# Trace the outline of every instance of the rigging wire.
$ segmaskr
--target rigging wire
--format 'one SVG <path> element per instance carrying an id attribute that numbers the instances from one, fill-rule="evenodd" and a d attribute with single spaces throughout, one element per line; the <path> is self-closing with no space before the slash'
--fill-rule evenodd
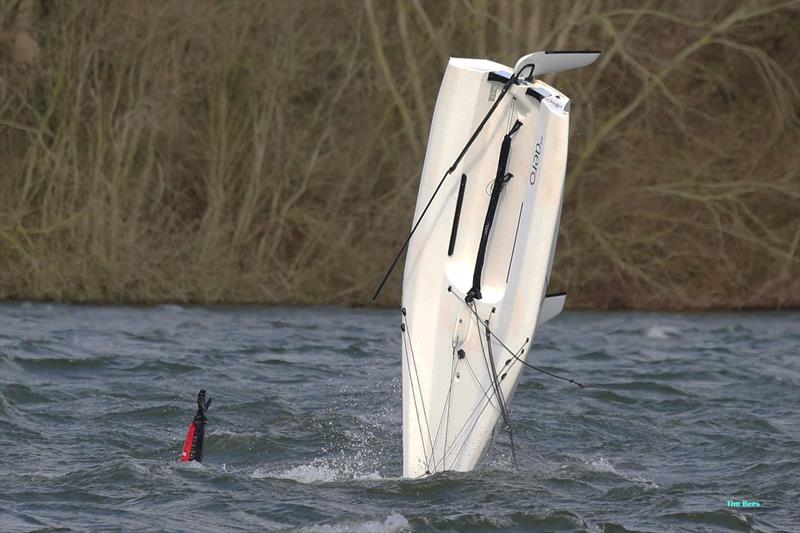
<path id="1" fill-rule="evenodd" d="M 485 330 L 488 338 L 494 338 L 503 349 L 511 355 L 511 359 L 505 362 L 499 372 L 508 371 L 513 366 L 512 362 L 518 362 L 536 371 L 555 378 L 569 382 L 583 388 L 590 388 L 572 379 L 560 376 L 535 366 L 522 359 L 518 354 L 521 354 L 527 341 L 521 346 L 519 351 L 515 353 L 489 328 L 488 324 L 481 321 L 477 311 L 470 306 L 467 302 L 452 290 L 452 287 L 448 287 L 448 292 L 450 292 L 467 307 L 476 318 L 478 322 Z M 482 414 L 489 405 L 493 406 L 492 397 L 497 395 L 498 391 L 495 389 L 490 392 L 484 390 L 484 396 L 485 402 L 478 403 L 467 418 L 469 420 L 475 419 L 469 431 L 461 443 L 458 450 L 455 455 L 458 456 L 461 452 L 474 428 Z M 452 450 L 458 443 L 463 432 L 467 429 L 468 423 L 460 429 L 452 439 L 452 441 L 448 446 L 446 438 L 444 445 L 442 456 L 438 461 L 433 458 L 433 465 L 428 467 L 428 472 L 437 471 L 441 463 L 446 469 L 446 459 Z M 515 454 L 515 443 L 512 442 L 512 454 Z M 409 333 L 404 322 L 403 329 L 406 334 Z M 429 460 L 425 451 L 426 459 L 426 467 Z M 436 441 L 438 441 L 438 432 L 440 428 L 437 428 L 437 436 Z M 510 427 L 510 420 L 505 423 Z M 424 416 L 426 424 L 427 426 L 427 416 Z M 502 401 L 499 395 L 497 401 Z M 473 371 L 473 377 L 477 378 Z M 510 433 L 511 440 L 513 438 Z"/>
<path id="2" fill-rule="evenodd" d="M 514 465 L 518 464 L 510 417 L 504 400 L 492 354 L 491 341 L 492 337 L 511 355 L 513 359 L 538 372 L 576 385 L 582 388 L 588 388 L 571 378 L 563 377 L 532 365 L 521 358 L 506 345 L 489 327 L 489 321 L 482 322 L 476 309 L 453 291 L 451 286 L 447 288 L 452 294 L 468 307 L 475 317 L 477 322 L 485 328 L 488 351 L 488 358 L 481 339 L 481 346 L 494 389 L 493 393 L 497 395 L 501 413 L 508 431 Z M 513 73 L 504 84 L 500 94 L 479 124 L 451 166 L 445 172 L 389 267 L 372 297 L 373 301 L 377 299 L 413 236 L 448 176 L 454 172 L 508 91 L 512 84 L 516 82 L 524 69 L 530 67 L 533 73 L 533 65 L 524 65 L 519 73 Z M 424 400 L 420 398 L 431 451 L 430 459 L 425 450 L 425 441 L 421 427 L 419 427 L 425 458 L 426 474 L 431 472 L 429 460 L 433 463 L 433 471 L 437 469 L 438 463 L 435 458 L 434 451 L 441 427 L 441 418 L 436 431 L 436 439 L 431 439 L 430 426 L 425 407 Z M 444 452 L 441 458 L 442 463 L 446 468 L 446 458 L 450 450 L 456 443 L 468 424 L 465 424 L 453 439 L 449 447 L 447 441 L 447 430 L 449 426 L 450 389 L 447 398 L 443 408 L 447 410 L 447 422 L 445 428 Z M 414 372 L 418 372 L 411 342 L 411 338 L 407 323 L 404 319 L 400 327 L 408 337 L 409 350 L 413 361 Z M 469 432 L 471 433 L 484 410 L 491 404 L 491 396 L 484 390 L 484 395 L 487 400 Z M 419 415 L 410 367 L 409 370 L 409 379 L 411 383 L 415 409 L 419 425 Z M 456 455 L 458 455 L 468 439 L 468 433 Z M 500 370 L 507 368 L 512 360 L 508 359 Z M 478 404 L 468 419 L 471 419 L 481 404 Z M 417 374 L 417 387 L 422 388 Z M 452 388 L 453 375 L 451 374 L 450 387 Z M 455 365 L 452 365 L 451 372 L 455 371 Z M 406 316 L 406 310 L 402 309 L 403 315 Z M 445 414 L 443 409 L 442 418 Z M 407 360 L 407 364 L 412 362 Z"/>
<path id="3" fill-rule="evenodd" d="M 443 421 L 445 421 L 445 414 L 447 414 L 447 419 L 444 425 L 444 440 L 443 449 L 447 449 L 447 433 L 449 426 L 449 420 L 453 382 L 456 372 L 458 359 L 457 358 L 455 349 L 454 347 L 451 362 L 451 366 L 450 377 L 447 395 L 444 402 L 442 412 L 436 430 L 432 447 L 434 447 L 438 441 Z M 444 463 L 445 459 L 443 456 L 442 460 Z"/>
<path id="4" fill-rule="evenodd" d="M 461 453 L 469 438 L 483 413 L 489 405 L 497 409 L 492 401 L 496 391 L 491 389 L 491 393 L 484 391 L 484 397 L 486 401 L 477 403 L 467 418 L 467 421 L 455 435 L 450 445 L 445 448 L 443 455 L 442 464 L 446 469 L 446 463 L 444 459 L 458 443 L 461 436 L 470 424 L 469 421 L 475 419 L 468 432 L 464 437 L 460 447 L 455 454 L 457 456 Z M 515 365 L 519 358 L 507 360 L 499 370 L 507 373 Z M 469 359 L 463 359 L 475 379 L 479 389 L 483 390 L 480 381 L 469 363 Z M 434 466 L 434 470 L 438 469 L 438 462 Z M 520 354 L 524 345 L 520 347 Z"/>
<path id="5" fill-rule="evenodd" d="M 406 342 L 406 337 L 408 337 L 408 344 L 409 348 L 406 352 L 406 361 L 411 391 L 414 402 L 414 406 L 420 433 L 420 438 L 422 442 L 423 453 L 425 456 L 425 464 L 426 472 L 430 472 L 430 468 L 426 450 L 425 449 L 425 440 L 420 421 L 419 411 L 417 405 L 416 394 L 414 390 L 414 381 L 410 371 L 412 367 L 411 363 L 413 360 L 413 367 L 417 380 L 417 387 L 420 393 L 420 401 L 422 405 L 422 409 L 429 442 L 431 441 L 430 433 L 430 429 L 418 372 L 412 344 L 410 331 L 404 318 L 401 323 L 401 330 L 403 333 L 403 341 Z M 434 458 L 433 444 L 431 444 L 431 458 Z M 411 360 L 408 359 L 409 349 L 411 354 Z M 405 318 L 406 312 L 404 308 L 402 312 Z"/>
<path id="6" fill-rule="evenodd" d="M 446 469 L 446 463 L 444 459 L 454 448 L 460 440 L 462 440 L 461 445 L 455 454 L 456 458 L 460 454 L 467 442 L 469 437 L 474 429 L 483 413 L 489 405 L 496 409 L 492 399 L 495 394 L 495 390 L 487 391 L 483 390 L 480 381 L 469 363 L 468 359 L 464 359 L 467 366 L 476 381 L 478 388 L 484 392 L 484 397 L 486 401 L 477 403 L 471 412 L 466 418 L 467 422 L 463 424 L 451 441 L 450 445 L 445 447 L 443 454 L 442 464 Z M 463 439 L 460 438 L 469 425 L 469 421 L 474 419 L 474 421 Z M 506 362 L 501 369 L 510 368 L 515 363 Z M 438 463 L 435 463 L 433 469 L 438 469 Z"/>
<path id="7" fill-rule="evenodd" d="M 493 357 L 491 346 L 491 338 L 488 327 L 489 319 L 485 321 L 486 330 L 487 350 L 483 349 L 483 340 L 479 338 L 481 348 L 487 368 L 489 374 L 497 397 L 501 415 L 505 424 L 509 437 L 512 455 L 512 460 L 515 468 L 518 468 L 516 449 L 513 437 L 513 431 L 510 418 L 503 394 L 497 379 L 497 373 Z M 472 303 L 473 309 L 477 322 L 480 323 L 474 301 Z M 478 329 L 480 332 L 480 325 Z"/>
<path id="8" fill-rule="evenodd" d="M 559 379 L 576 385 L 582 388 L 590 388 L 571 378 L 564 377 L 550 372 L 535 366 L 522 359 L 507 346 L 486 324 L 482 324 L 489 334 L 515 359 L 524 365 L 536 371 L 557 379 Z M 466 301 L 455 293 L 452 289 L 452 287 L 448 287 L 448 292 L 452 293 L 456 298 L 466 305 L 469 310 L 478 318 L 480 324 L 480 318 L 474 310 L 468 305 Z"/>

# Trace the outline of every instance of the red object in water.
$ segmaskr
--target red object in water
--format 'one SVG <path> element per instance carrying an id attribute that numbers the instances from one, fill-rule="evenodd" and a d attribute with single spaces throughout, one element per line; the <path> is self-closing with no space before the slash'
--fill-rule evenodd
<path id="1" fill-rule="evenodd" d="M 180 458 L 180 462 L 189 462 L 191 461 L 202 462 L 203 458 L 203 448 L 204 432 L 207 421 L 206 412 L 212 401 L 211 397 L 206 401 L 206 390 L 201 390 L 197 398 L 197 411 L 189 427 Z"/>
<path id="2" fill-rule="evenodd" d="M 188 462 L 192 459 L 191 455 L 192 449 L 194 445 L 194 441 L 196 430 L 196 426 L 195 422 L 192 422 L 189 427 L 180 458 L 180 462 Z"/>

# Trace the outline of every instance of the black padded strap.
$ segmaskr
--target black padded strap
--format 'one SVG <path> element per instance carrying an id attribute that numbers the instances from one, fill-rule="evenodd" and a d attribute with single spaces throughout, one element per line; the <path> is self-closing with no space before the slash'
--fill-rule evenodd
<path id="1" fill-rule="evenodd" d="M 485 260 L 485 256 L 492 225 L 495 217 L 500 195 L 505 185 L 513 175 L 506 172 L 507 165 L 510 152 L 512 137 L 519 130 L 523 123 L 517 120 L 504 138 L 502 142 L 496 175 L 492 189 L 491 196 L 484 223 L 473 275 L 473 285 L 466 295 L 466 300 L 469 302 L 475 299 L 481 300 L 481 279 Z"/>

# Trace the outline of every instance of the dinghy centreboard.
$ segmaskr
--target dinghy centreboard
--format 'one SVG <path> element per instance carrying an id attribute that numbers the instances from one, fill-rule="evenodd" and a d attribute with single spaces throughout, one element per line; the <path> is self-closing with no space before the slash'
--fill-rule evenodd
<path id="1" fill-rule="evenodd" d="M 555 250 L 562 203 L 567 156 L 570 99 L 537 77 L 591 64 L 600 52 L 537 52 L 520 58 L 514 69 L 488 60 L 453 58 L 449 61 L 436 103 L 419 190 L 412 232 L 409 236 L 402 290 L 403 468 L 405 477 L 415 477 L 447 470 L 470 471 L 485 455 L 501 422 L 510 427 L 507 410 L 538 327 L 562 312 L 565 294 L 546 295 Z"/>

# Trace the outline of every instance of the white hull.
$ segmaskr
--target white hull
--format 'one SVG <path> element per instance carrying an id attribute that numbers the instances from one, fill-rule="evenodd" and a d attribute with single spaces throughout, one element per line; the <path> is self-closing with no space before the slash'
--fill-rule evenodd
<path id="1" fill-rule="evenodd" d="M 489 345 L 486 330 L 478 321 L 489 320 L 490 331 L 523 360 L 527 357 L 537 326 L 561 312 L 564 296 L 545 298 L 555 248 L 562 202 L 567 154 L 569 111 L 568 99 L 549 85 L 538 81 L 514 83 L 452 175 L 445 180 L 409 244 L 403 282 L 403 430 L 404 476 L 414 477 L 445 470 L 470 471 L 485 455 L 501 416 L 501 403 L 509 404 L 523 367 L 494 337 Z M 435 108 L 414 218 L 417 222 L 443 176 L 496 99 L 505 83 L 491 72 L 511 74 L 511 68 L 486 60 L 450 59 Z M 480 297 L 473 300 L 474 307 L 464 302 L 473 285 L 476 263 L 504 139 L 518 119 L 522 124 L 512 137 L 505 170 L 513 174 L 499 194 L 480 273 Z M 459 219 L 454 223 L 460 195 Z"/>

